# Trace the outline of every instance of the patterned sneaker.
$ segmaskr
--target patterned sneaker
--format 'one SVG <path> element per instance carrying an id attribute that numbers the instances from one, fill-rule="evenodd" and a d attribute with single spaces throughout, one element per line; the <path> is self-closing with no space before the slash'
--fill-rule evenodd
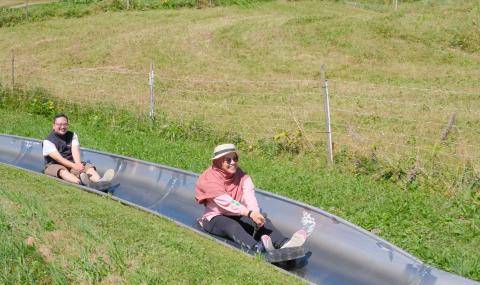
<path id="1" fill-rule="evenodd" d="M 301 229 L 302 230 L 299 230 L 292 235 L 292 238 L 281 247 L 283 250 L 283 248 L 298 247 L 302 246 L 305 242 L 306 240 L 307 234 L 305 230 Z"/>
<path id="2" fill-rule="evenodd" d="M 85 172 L 83 172 L 80 174 L 80 178 L 81 182 L 84 186 L 91 187 L 92 182 L 90 180 L 88 176 Z"/>
<path id="3" fill-rule="evenodd" d="M 275 250 L 271 239 L 270 236 L 266 235 L 263 235 L 261 238 L 261 240 L 265 249 L 267 252 Z"/>
<path id="4" fill-rule="evenodd" d="M 115 173 L 113 169 L 109 169 L 104 173 L 103 177 L 96 183 L 103 182 L 111 182 L 115 174 Z"/>
<path id="5" fill-rule="evenodd" d="M 260 241 L 256 243 L 253 248 L 253 252 L 256 253 L 264 253 L 266 251 L 264 245 L 262 241 Z"/>

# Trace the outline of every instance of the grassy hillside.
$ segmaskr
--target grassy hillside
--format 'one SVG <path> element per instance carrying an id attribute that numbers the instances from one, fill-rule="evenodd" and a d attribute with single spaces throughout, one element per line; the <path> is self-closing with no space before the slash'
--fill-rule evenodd
<path id="1" fill-rule="evenodd" d="M 476 169 L 480 168 L 479 128 L 480 58 L 479 5 L 477 1 L 421 1 L 402 3 L 396 12 L 391 6 L 375 4 L 370 1 L 347 2 L 317 1 L 277 1 L 256 5 L 195 9 L 101 12 L 79 18 L 53 19 L 39 23 L 25 23 L 12 27 L 3 27 L 0 37 L 0 76 L 3 83 L 11 82 L 11 49 L 16 53 L 16 84 L 47 87 L 55 96 L 79 102 L 113 103 L 143 114 L 148 111 L 149 93 L 147 85 L 150 62 L 154 65 L 157 109 L 167 113 L 174 120 L 202 120 L 221 130 L 236 131 L 249 141 L 274 137 L 289 143 L 311 146 L 323 152 L 324 134 L 324 119 L 320 78 L 320 66 L 325 63 L 330 84 L 332 123 L 336 154 L 355 153 L 382 159 L 393 168 L 400 168 L 405 173 L 416 167 L 419 176 L 435 176 L 436 172 L 442 173 L 441 188 L 451 188 L 455 177 L 461 175 L 465 168 Z M 453 114 L 456 119 L 445 140 L 440 140 Z"/>
<path id="2" fill-rule="evenodd" d="M 67 2 L 38 6 L 45 17 L 30 21 L 10 19 L 11 14 L 1 14 L 8 23 L 0 28 L 0 82 L 1 132 L 43 138 L 50 124 L 49 117 L 54 111 L 65 111 L 74 117 L 74 126 L 82 135 L 82 145 L 158 162 L 198 172 L 207 166 L 210 150 L 217 142 L 237 142 L 245 153 L 242 163 L 253 174 L 257 186 L 328 210 L 369 230 L 380 231 L 380 235 L 435 266 L 479 280 L 480 168 L 480 99 L 480 28 L 480 4 L 476 1 L 401 1 L 398 11 L 381 1 L 281 1 L 199 9 L 114 9 L 113 2 L 86 1 L 80 6 Z M 325 63 L 329 85 L 336 167 L 327 169 L 324 152 L 324 119 L 319 67 Z M 145 120 L 149 102 L 148 73 L 152 62 L 155 70 L 156 122 Z M 10 93 L 12 52 L 15 56 L 15 84 L 18 92 Z M 89 13 L 54 14 L 67 7 Z M 24 92 L 39 87 L 47 91 Z M 71 110 L 64 102 L 77 104 Z"/>
<path id="3" fill-rule="evenodd" d="M 281 273 L 259 259 L 251 258 L 206 239 L 163 219 L 120 204 L 109 199 L 79 191 L 70 186 L 36 175 L 17 170 L 0 165 L 0 234 L 2 238 L 0 242 L 0 283 L 7 284 L 238 284 L 240 279 L 242 284 L 302 284 L 299 280 Z"/>
<path id="4" fill-rule="evenodd" d="M 464 185 L 462 192 L 452 193 L 400 187 L 385 180 L 375 180 L 359 172 L 356 176 L 337 169 L 330 169 L 318 161 L 315 152 L 296 155 L 275 151 L 275 145 L 266 145 L 250 150 L 240 143 L 243 148 L 241 162 L 243 169 L 252 175 L 256 186 L 324 209 L 372 231 L 417 256 L 427 263 L 457 274 L 480 280 L 480 239 L 480 189 L 478 180 Z M 80 134 L 83 146 L 134 157 L 192 171 L 198 173 L 207 167 L 212 147 L 219 142 L 231 141 L 235 138 L 214 133 L 207 126 L 200 124 L 184 125 L 163 121 L 157 125 L 124 111 L 118 111 L 102 106 L 85 106 L 70 108 L 71 127 Z M 27 97 L 18 96 L 15 105 L 0 104 L 0 133 L 8 133 L 38 138 L 44 138 L 51 127 L 51 119 L 45 108 L 39 108 L 38 100 L 29 101 Z M 34 93 L 29 93 L 30 98 L 35 98 Z"/>

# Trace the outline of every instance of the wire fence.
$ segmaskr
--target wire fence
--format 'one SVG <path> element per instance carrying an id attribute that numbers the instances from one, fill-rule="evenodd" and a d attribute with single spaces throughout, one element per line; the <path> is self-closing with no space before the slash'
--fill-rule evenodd
<path id="1" fill-rule="evenodd" d="M 329 79 L 331 123 L 335 155 L 344 150 L 383 157 L 387 160 L 398 161 L 407 158 L 423 159 L 441 165 L 468 165 L 477 170 L 480 165 L 480 91 L 474 88 L 454 89 L 423 88 L 334 79 Z M 154 68 L 154 99 L 155 111 L 173 120 L 189 121 L 198 119 L 214 129 L 240 134 L 247 142 L 253 143 L 262 139 L 280 138 L 307 141 L 310 146 L 323 150 L 326 138 L 326 127 L 321 79 L 298 79 L 290 78 L 259 80 L 233 80 L 229 78 L 214 79 L 181 75 L 164 74 L 161 69 Z M 14 84 L 29 87 L 43 87 L 58 97 L 81 103 L 109 104 L 121 108 L 126 108 L 139 114 L 148 114 L 150 110 L 149 76 L 150 66 L 145 66 L 144 70 L 134 70 L 121 66 L 94 68 L 53 69 L 33 59 L 25 60 L 14 56 L 0 61 L 0 80 L 5 84 Z"/>

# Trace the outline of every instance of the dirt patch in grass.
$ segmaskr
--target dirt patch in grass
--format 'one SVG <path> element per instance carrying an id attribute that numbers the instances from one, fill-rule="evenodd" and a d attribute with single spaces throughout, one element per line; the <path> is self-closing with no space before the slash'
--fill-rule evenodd
<path id="1" fill-rule="evenodd" d="M 122 277 L 121 276 L 113 275 L 109 275 L 103 279 L 101 283 L 101 284 L 108 285 L 115 285 L 124 284 L 124 281 Z"/>
<path id="2" fill-rule="evenodd" d="M 40 244 L 38 247 L 38 251 L 42 256 L 46 262 L 52 262 L 54 260 L 54 256 L 49 248 L 45 245 Z"/>

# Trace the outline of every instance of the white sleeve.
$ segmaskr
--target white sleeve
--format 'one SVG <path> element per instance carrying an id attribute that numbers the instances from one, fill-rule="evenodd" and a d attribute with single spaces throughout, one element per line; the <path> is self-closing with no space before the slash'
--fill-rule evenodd
<path id="1" fill-rule="evenodd" d="M 73 134 L 72 142 L 72 146 L 79 146 L 79 142 L 78 137 L 76 133 Z"/>
<path id="2" fill-rule="evenodd" d="M 42 153 L 43 151 L 43 156 L 47 156 L 51 153 L 55 152 L 59 152 L 58 151 L 56 147 L 53 143 L 48 140 L 44 140 L 43 143 L 43 148 Z"/>

